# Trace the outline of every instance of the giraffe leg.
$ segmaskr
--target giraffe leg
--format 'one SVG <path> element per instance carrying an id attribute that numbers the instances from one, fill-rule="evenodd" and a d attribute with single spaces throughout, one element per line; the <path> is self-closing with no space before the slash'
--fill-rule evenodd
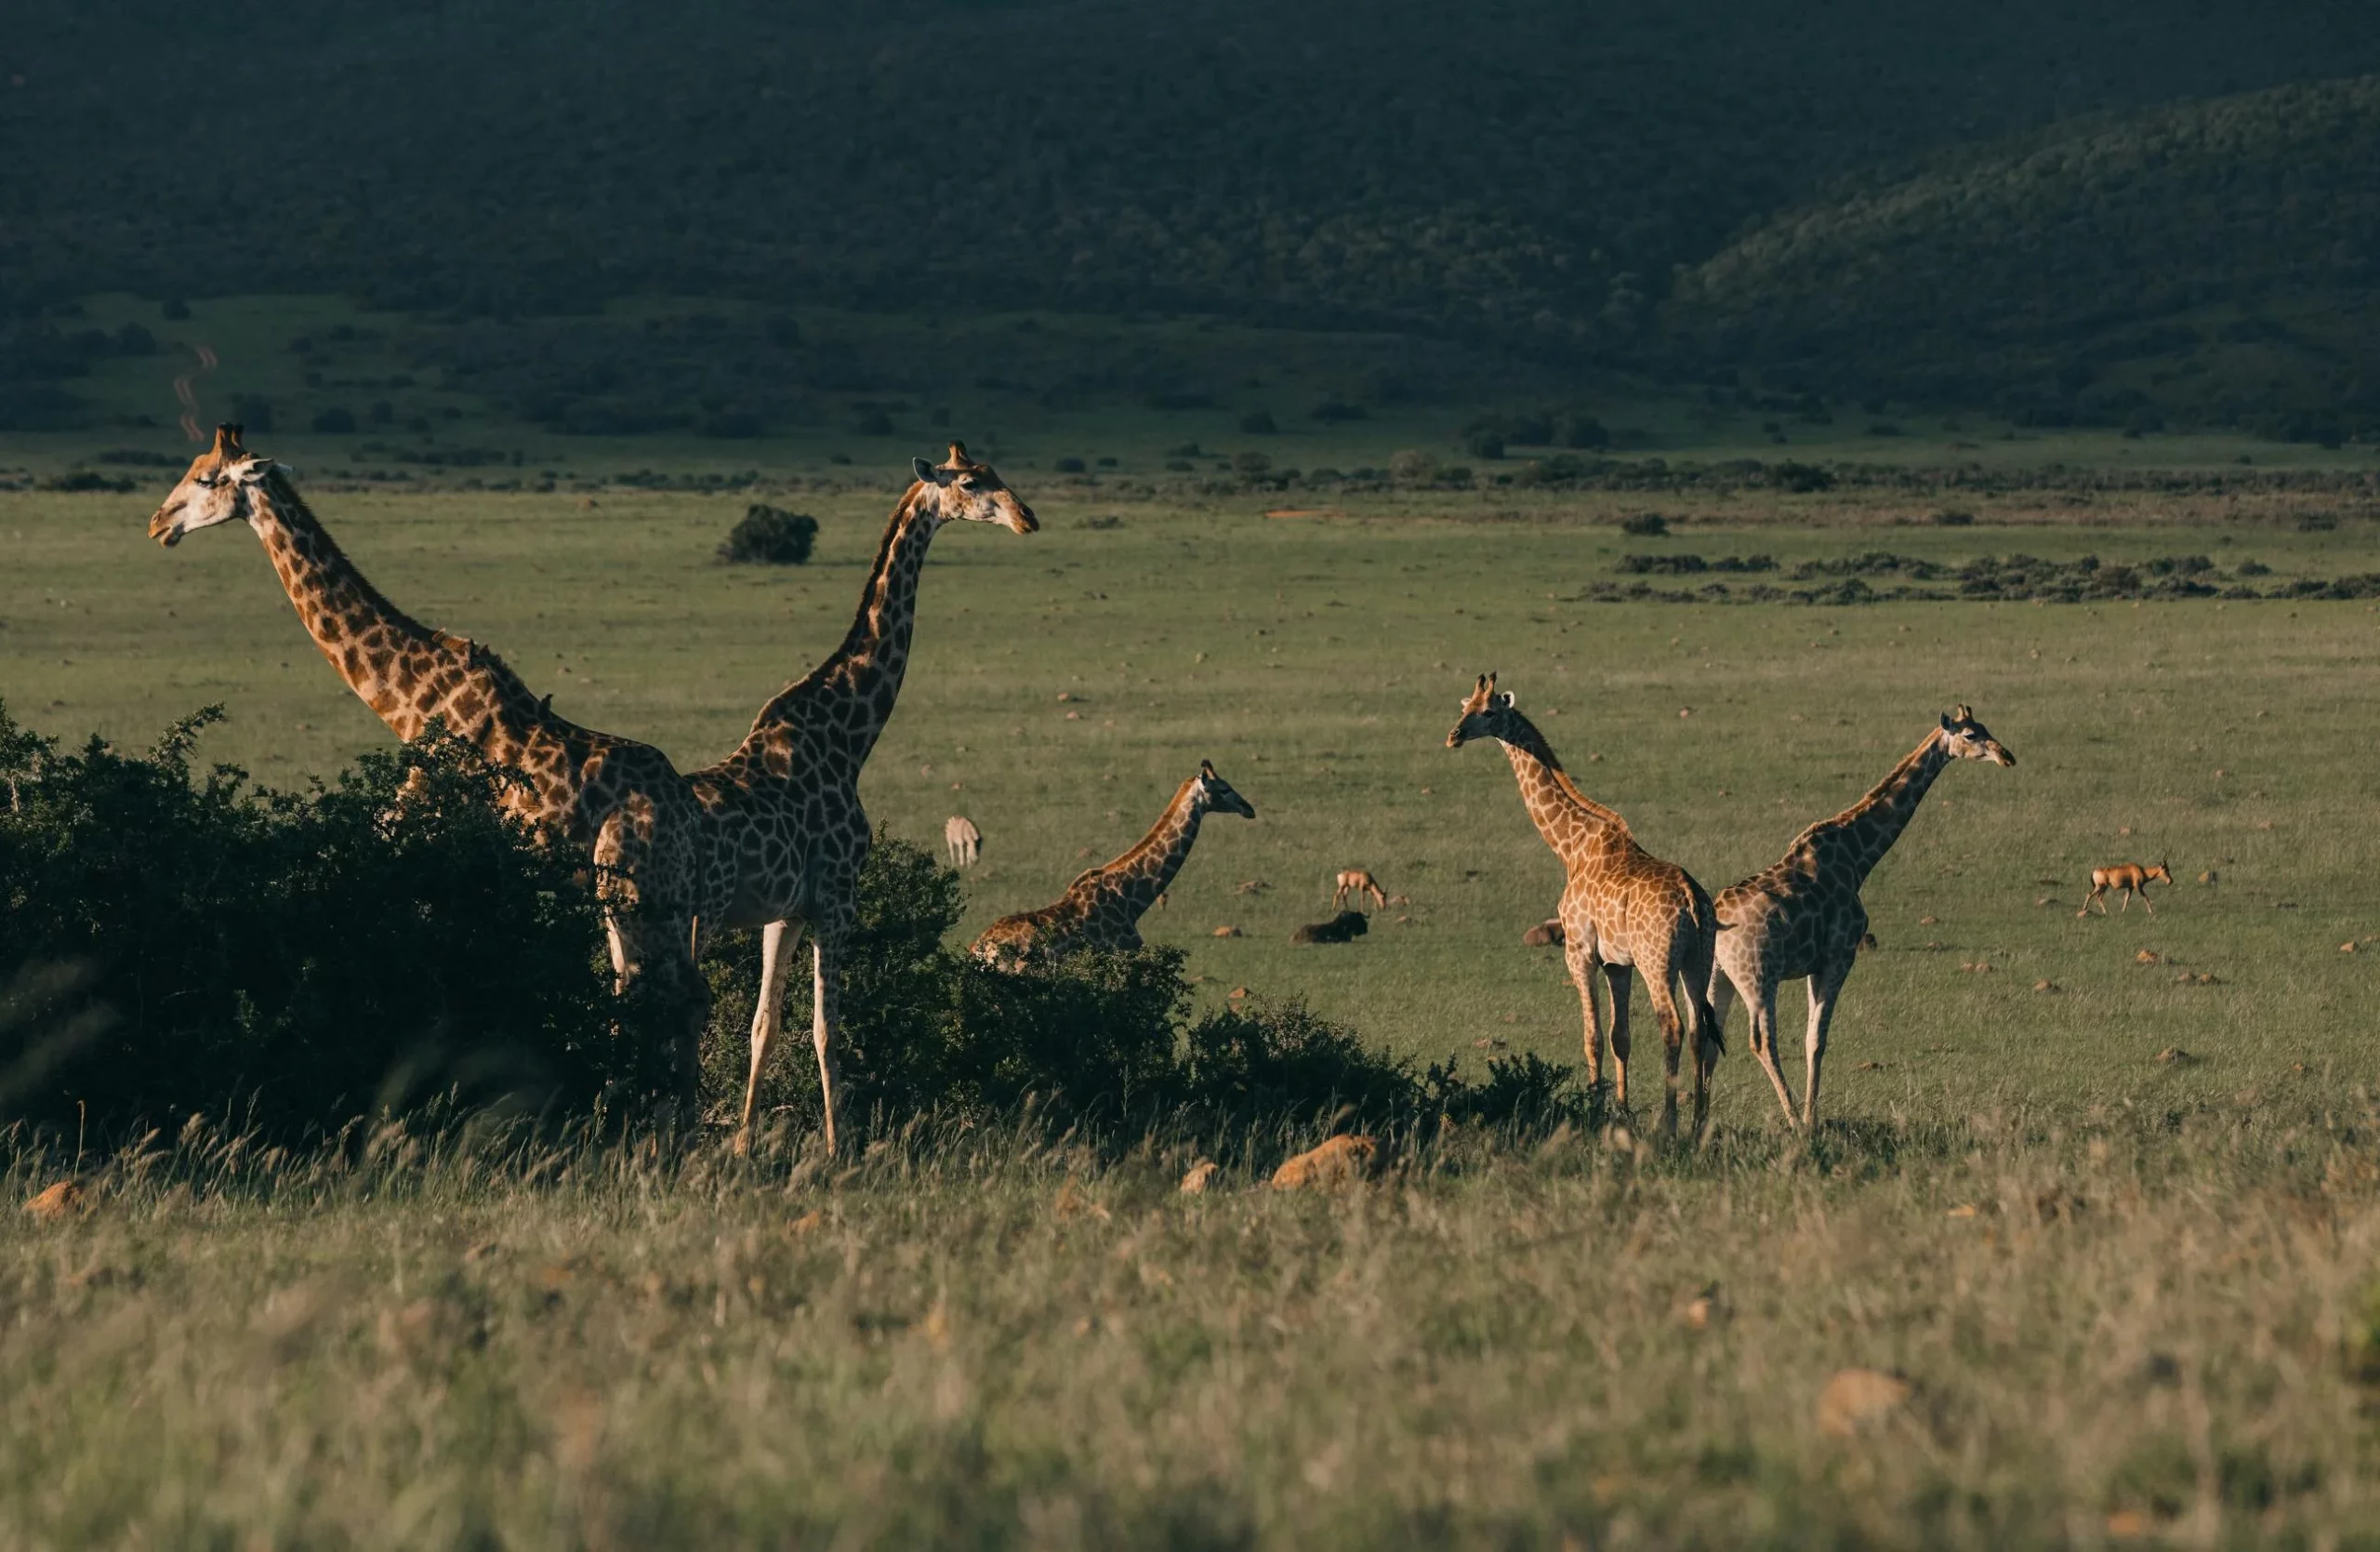
<path id="1" fill-rule="evenodd" d="M 1615 1104 L 1623 1110 L 1628 1107 L 1628 1065 L 1631 1047 L 1629 1015 L 1633 990 L 1633 969 L 1626 964 L 1606 964 L 1603 968 L 1611 1000 L 1610 1041 L 1615 1078 Z"/>
<path id="2" fill-rule="evenodd" d="M 1663 1134 L 1674 1136 L 1677 1128 L 1680 1079 L 1680 1060 L 1685 1033 L 1682 1017 L 1672 989 L 1673 979 L 1665 964 L 1645 965 L 1645 981 L 1663 1042 L 1665 1083 L 1662 1123 Z"/>
<path id="3" fill-rule="evenodd" d="M 1802 1124 L 1806 1133 L 1815 1131 L 1822 1061 L 1834 1006 L 1850 964 L 1820 966 L 1808 979 L 1809 1016 L 1805 1031 L 1805 1087 L 1803 1102 Z"/>
<path id="4" fill-rule="evenodd" d="M 1796 1113 L 1793 1099 L 1779 1065 L 1776 1038 L 1776 1019 L 1777 982 L 1763 974 L 1755 983 L 1755 989 L 1746 993 L 1747 1011 L 1753 1028 L 1754 1054 L 1770 1081 L 1789 1127 L 1796 1123 Z"/>
<path id="5" fill-rule="evenodd" d="M 750 1055 L 747 1091 L 733 1149 L 739 1158 L 748 1152 L 757 1108 L 759 1086 L 769 1049 L 781 1028 L 787 961 L 799 938 L 790 922 L 779 921 L 769 923 L 763 931 L 761 974 L 757 1005 L 750 1033 Z"/>
<path id="6" fill-rule="evenodd" d="M 1583 1042 L 1588 1089 L 1593 1091 L 1601 1083 L 1603 1034 L 1600 1014 L 1593 991 L 1594 969 L 1584 935 L 1566 933 L 1565 962 L 1582 1003 Z"/>
<path id="7" fill-rule="evenodd" d="M 840 930 L 831 934 L 813 928 L 813 1042 L 819 1068 L 826 1153 L 833 1158 L 838 1148 L 837 1104 L 838 1068 L 834 1039 L 840 1031 L 840 1000 L 844 935 Z"/>

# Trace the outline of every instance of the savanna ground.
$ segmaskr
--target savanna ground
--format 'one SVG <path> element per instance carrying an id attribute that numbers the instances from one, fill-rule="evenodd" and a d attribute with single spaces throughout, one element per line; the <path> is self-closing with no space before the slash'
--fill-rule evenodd
<path id="1" fill-rule="evenodd" d="M 919 842 L 964 812 L 986 835 L 962 931 L 1034 903 L 1133 839 L 1206 757 L 1262 814 L 1212 821 L 1148 937 L 1187 948 L 1202 997 L 1293 995 L 1416 1059 L 1577 1058 L 1579 1007 L 1554 955 L 1519 944 L 1561 882 L 1496 753 L 1441 743 L 1474 674 L 1497 669 L 1586 787 L 1712 888 L 1752 872 L 1882 776 L 1953 701 L 1967 701 L 2021 763 L 1951 769 L 1866 891 L 1876 935 L 1837 1016 L 1821 1134 L 1791 1139 L 1734 1032 L 1705 1146 L 1683 1151 L 1634 1132 L 1440 1138 L 1342 1196 L 1271 1195 L 1245 1175 L 1180 1197 L 1189 1147 L 920 1127 L 838 1169 L 795 1140 L 755 1165 L 460 1130 L 314 1159 L 259 1160 L 204 1132 L 85 1163 L 93 1212 L 8 1239 L 0 1520 L 16 1545 L 1699 1545 L 2380 1544 L 2380 1452 L 2373 1434 L 2380 1173 L 2365 984 L 2380 943 L 2366 710 L 2380 619 L 2368 602 L 1695 604 L 1583 602 L 1631 554 L 2007 556 L 2261 563 L 2268 582 L 2380 571 L 2368 498 L 2159 498 L 2054 492 L 1964 502 L 1971 524 L 1938 524 L 1939 496 L 1227 492 L 1131 479 L 1195 432 L 1117 418 L 1007 434 L 1002 465 L 1044 531 L 948 530 L 928 566 L 909 683 L 867 775 L 871 814 Z M 835 644 L 918 432 L 907 441 L 740 450 L 764 479 L 748 496 L 647 491 L 594 478 L 694 451 L 581 447 L 552 490 L 392 492 L 309 479 L 318 513 L 400 605 L 498 648 L 565 713 L 705 763 L 731 746 L 761 699 Z M 165 474 L 129 494 L 0 493 L 0 699 L 44 730 L 139 740 L 202 702 L 232 710 L 201 751 L 286 784 L 384 736 L 304 641 L 251 537 L 227 529 L 161 554 L 141 535 Z M 710 552 L 750 497 L 816 513 L 820 552 L 799 572 L 721 567 Z M 1349 865 L 1408 896 L 1352 947 L 1292 948 Z M 2167 856 L 2181 884 L 2114 921 L 2074 917 L 2092 864 Z M 1910 1397 L 1842 1434 L 1820 1426 L 1820 1387 L 1849 1366 L 1906 1374 Z M 2238 449 L 2108 442 L 2061 458 L 2227 463 Z M 1411 427 L 1371 424 L 1296 461 L 1381 462 Z M 330 438 L 250 438 L 313 472 L 340 452 Z M 1658 1093 L 1658 1047 L 1639 997 L 1638 1092 Z M 59 1161 L 20 1153 L 10 1185 L 28 1197 Z M 36 471 L 80 449 L 45 441 L 15 450 Z M 1631 537 L 1616 523 L 1650 510 L 1672 534 Z M 1047 471 L 1112 449 L 1112 476 Z"/>

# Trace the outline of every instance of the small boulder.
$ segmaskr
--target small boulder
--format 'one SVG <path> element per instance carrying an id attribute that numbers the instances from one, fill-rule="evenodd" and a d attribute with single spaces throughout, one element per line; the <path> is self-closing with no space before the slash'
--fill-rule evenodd
<path id="1" fill-rule="evenodd" d="M 1531 947 L 1561 946 L 1566 943 L 1566 930 L 1558 918 L 1550 918 L 1525 931 L 1522 939 L 1524 945 Z"/>
<path id="2" fill-rule="evenodd" d="M 1326 1188 L 1348 1185 L 1369 1174 L 1377 1162 L 1379 1148 L 1375 1140 L 1365 1135 L 1342 1134 L 1331 1138 L 1313 1149 L 1288 1160 L 1276 1169 L 1269 1183 L 1276 1189 Z"/>
<path id="3" fill-rule="evenodd" d="M 23 1204 L 23 1211 L 38 1222 L 57 1222 L 87 1211 L 87 1197 L 80 1186 L 73 1180 L 60 1180 L 45 1188 Z"/>

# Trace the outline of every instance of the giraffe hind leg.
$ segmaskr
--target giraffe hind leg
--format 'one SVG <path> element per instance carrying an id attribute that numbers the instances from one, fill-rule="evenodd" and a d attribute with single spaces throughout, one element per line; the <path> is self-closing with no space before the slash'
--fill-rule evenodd
<path id="1" fill-rule="evenodd" d="M 1593 989 L 1595 968 L 1591 960 L 1589 947 L 1582 934 L 1566 934 L 1565 962 L 1582 1002 L 1583 1049 L 1588 1088 L 1592 1091 L 1601 1084 L 1603 1035 L 1600 1014 Z"/>
<path id="2" fill-rule="evenodd" d="M 1646 985 L 1662 1039 L 1665 1083 L 1662 1123 L 1663 1134 L 1674 1136 L 1677 1127 L 1680 1078 L 1680 1059 L 1686 1033 L 1680 1009 L 1672 989 L 1673 978 L 1666 964 L 1649 964 L 1644 967 Z"/>
<path id="3" fill-rule="evenodd" d="M 1606 964 L 1603 968 L 1611 1001 L 1610 1041 L 1615 1077 L 1615 1102 L 1622 1110 L 1628 1107 L 1628 1066 L 1632 1044 L 1629 1023 L 1633 971 L 1627 964 Z"/>

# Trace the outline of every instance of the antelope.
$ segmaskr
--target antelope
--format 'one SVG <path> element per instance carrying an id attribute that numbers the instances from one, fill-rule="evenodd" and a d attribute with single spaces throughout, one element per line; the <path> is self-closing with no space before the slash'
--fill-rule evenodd
<path id="1" fill-rule="evenodd" d="M 1385 909 L 1388 902 L 1385 892 L 1367 869 L 1355 869 L 1341 871 L 1337 876 L 1332 908 L 1335 912 L 1343 910 L 1347 898 L 1352 895 L 1359 901 L 1368 895 L 1374 903 L 1375 909 Z"/>
<path id="2" fill-rule="evenodd" d="M 2077 914 L 2078 918 L 2087 913 L 2093 902 L 2097 901 L 2101 915 L 2107 915 L 2103 895 L 2111 889 L 2122 890 L 2124 894 L 2119 909 L 2127 910 L 2131 898 L 2137 894 L 2149 915 L 2155 912 L 2146 895 L 2146 886 L 2151 881 L 2174 883 L 2166 861 L 2146 867 L 2134 862 L 2092 869 L 2090 891 Z"/>

